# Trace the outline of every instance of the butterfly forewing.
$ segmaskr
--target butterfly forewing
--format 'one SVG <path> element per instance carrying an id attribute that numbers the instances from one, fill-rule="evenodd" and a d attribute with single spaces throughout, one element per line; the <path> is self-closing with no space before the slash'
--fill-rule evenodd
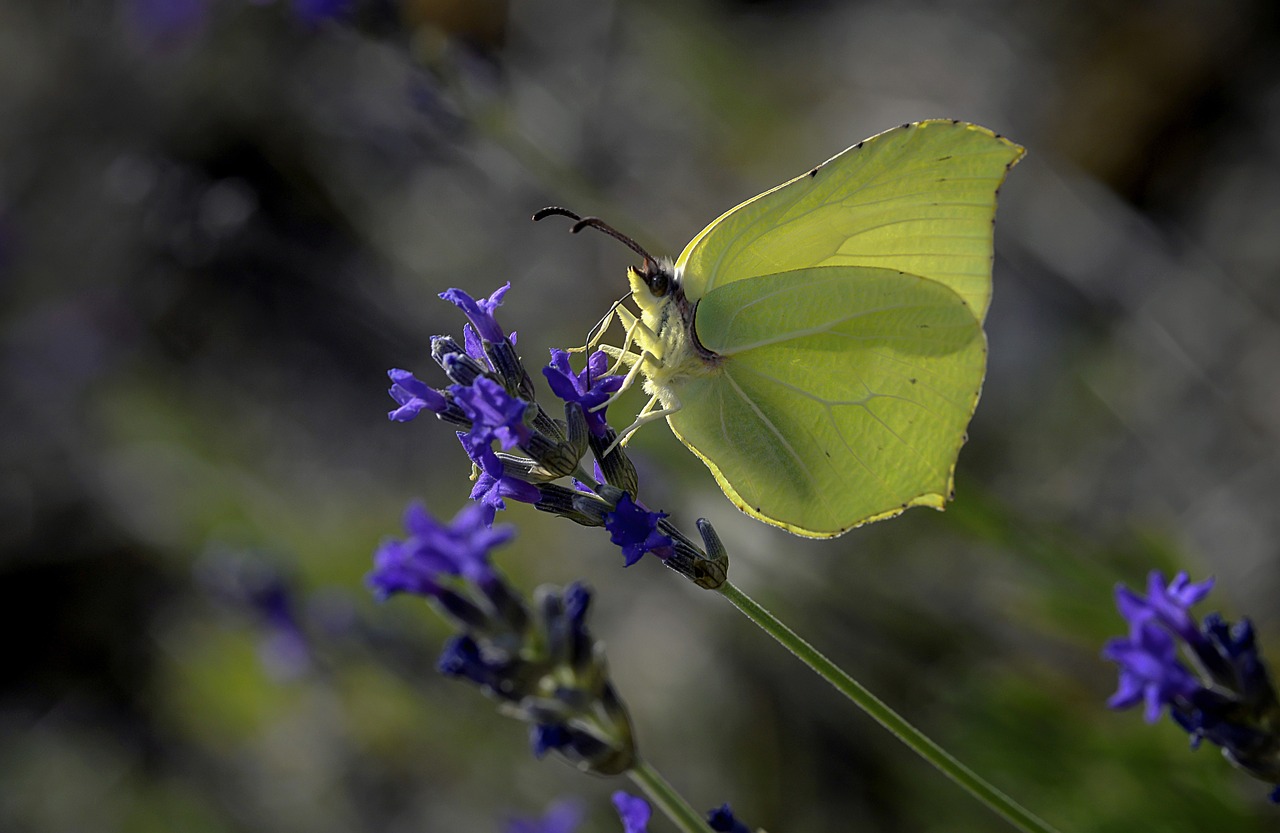
<path id="1" fill-rule="evenodd" d="M 1024 149 L 980 126 L 938 119 L 906 125 L 882 133 L 848 149 L 812 171 L 740 205 L 719 217 L 690 243 L 677 262 L 686 295 L 693 301 L 728 283 L 763 275 L 814 266 L 864 266 L 898 270 L 942 282 L 964 298 L 979 320 L 984 319 L 989 300 L 996 192 L 1010 166 L 1020 158 Z"/>

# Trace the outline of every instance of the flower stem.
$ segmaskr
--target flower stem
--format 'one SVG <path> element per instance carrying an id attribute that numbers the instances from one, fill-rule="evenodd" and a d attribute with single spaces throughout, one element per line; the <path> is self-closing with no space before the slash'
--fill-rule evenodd
<path id="1" fill-rule="evenodd" d="M 642 759 L 638 759 L 634 767 L 627 773 L 634 783 L 641 788 L 649 799 L 684 833 L 707 833 L 709 827 L 703 818 L 661 775 L 658 771 Z"/>
<path id="2" fill-rule="evenodd" d="M 730 582 L 725 582 L 718 590 L 743 613 L 876 721 L 924 759 L 1016 828 L 1027 833 L 1058 833 L 1055 829 L 976 774 L 893 710 L 769 612 Z"/>

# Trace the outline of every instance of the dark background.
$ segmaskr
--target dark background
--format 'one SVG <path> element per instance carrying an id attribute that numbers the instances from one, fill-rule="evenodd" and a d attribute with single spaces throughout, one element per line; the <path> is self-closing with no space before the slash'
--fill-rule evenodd
<path id="1" fill-rule="evenodd" d="M 595 831 L 617 830 L 604 796 L 624 786 L 529 757 L 524 729 L 468 687 L 431 670 L 446 627 L 415 599 L 375 606 L 363 586 L 372 550 L 415 496 L 446 518 L 465 502 L 467 461 L 449 430 L 433 421 L 388 423 L 385 369 L 406 366 L 437 385 L 428 337 L 460 331 L 461 318 L 435 294 L 454 285 L 479 296 L 513 282 L 500 316 L 535 369 L 552 346 L 573 346 L 622 291 L 629 253 L 603 236 L 573 237 L 528 215 L 549 202 L 605 217 L 653 250 L 674 254 L 719 212 L 878 131 L 917 118 L 954 117 L 987 125 L 1029 148 L 1000 196 L 989 377 L 957 473 L 957 499 L 945 515 L 919 510 L 827 543 L 802 541 L 738 515 L 701 465 L 660 426 L 644 430 L 633 445 L 648 500 L 689 527 L 701 515 L 714 521 L 733 554 L 733 578 L 957 755 L 1064 831 L 1264 831 L 1277 825 L 1265 786 L 1231 770 L 1210 747 L 1191 754 L 1176 727 L 1104 709 L 1116 675 L 1097 655 L 1104 638 L 1124 631 L 1110 596 L 1117 580 L 1140 587 L 1152 566 L 1219 579 L 1207 610 L 1254 617 L 1264 646 L 1280 652 L 1276 543 L 1280 529 L 1280 13 L 1274 2 L 879 2 L 352 0 L 337 19 L 319 19 L 311 3 L 178 0 L 89 3 L 0 0 L 0 830 L 10 831 L 499 831 L 510 813 L 537 814 L 553 796 L 583 796 Z M 648 560 L 626 571 L 607 537 L 516 505 L 505 516 L 522 530 L 498 561 L 521 588 L 585 578 L 599 591 L 593 617 L 647 757 L 700 808 L 730 800 L 746 820 L 774 831 L 988 831 L 1002 824 L 887 736 L 716 598 Z M 615 423 L 643 402 L 634 395 L 613 409 Z M 263 604 L 288 587 L 290 609 Z"/>

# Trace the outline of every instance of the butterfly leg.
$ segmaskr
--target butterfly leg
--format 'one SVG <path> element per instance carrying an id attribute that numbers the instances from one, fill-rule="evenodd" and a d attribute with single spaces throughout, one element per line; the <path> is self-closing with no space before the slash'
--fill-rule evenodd
<path id="1" fill-rule="evenodd" d="M 624 360 L 631 363 L 631 367 L 618 390 L 606 400 L 592 408 L 592 412 L 601 410 L 612 404 L 626 391 L 634 384 L 645 362 L 650 361 L 660 366 L 660 360 L 647 350 L 641 353 L 619 351 L 618 362 L 613 367 L 617 368 Z"/>
<path id="2" fill-rule="evenodd" d="M 662 419 L 681 410 L 682 404 L 671 394 L 667 394 L 671 402 L 659 410 L 653 410 L 654 405 L 659 401 L 659 397 L 655 395 L 649 401 L 632 424 L 619 433 L 617 437 L 606 450 L 603 456 L 608 456 L 615 448 L 628 442 L 631 435 L 643 425 Z"/>
<path id="3" fill-rule="evenodd" d="M 642 321 L 624 307 L 616 307 L 616 313 L 619 320 L 625 328 L 625 335 L 623 345 L 618 351 L 618 355 L 614 364 L 608 371 L 606 375 L 611 375 L 617 372 L 623 362 L 634 365 L 638 362 L 639 351 L 633 351 L 632 347 L 637 341 L 636 333 L 640 333 L 642 338 L 651 333 L 648 327 L 644 325 Z M 630 373 L 629 378 L 624 384 L 623 390 L 630 386 L 633 380 Z"/>
<path id="4" fill-rule="evenodd" d="M 615 302 L 606 313 L 590 330 L 588 339 L 582 347 L 569 348 L 568 352 L 587 352 L 599 345 L 609 327 L 615 318 L 620 302 Z"/>

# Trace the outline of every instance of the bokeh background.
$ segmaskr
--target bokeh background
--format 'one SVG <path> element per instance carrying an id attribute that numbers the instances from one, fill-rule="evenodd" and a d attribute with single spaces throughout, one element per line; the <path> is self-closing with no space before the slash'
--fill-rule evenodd
<path id="1" fill-rule="evenodd" d="M 563 224 L 528 222 L 545 203 L 603 216 L 654 250 L 674 253 L 720 211 L 893 124 L 935 116 L 981 122 L 1029 147 L 1001 195 L 989 375 L 946 514 L 918 510 L 827 543 L 797 540 L 738 515 L 700 464 L 661 427 L 644 430 L 632 446 L 648 501 L 686 524 L 707 516 L 730 545 L 734 579 L 964 760 L 1064 831 L 1268 831 L 1278 824 L 1266 790 L 1172 727 L 1103 708 L 1116 678 L 1098 648 L 1124 626 L 1111 605 L 1115 582 L 1140 586 L 1153 566 L 1219 579 L 1206 610 L 1249 615 L 1280 662 L 1280 510 L 1280 7 L 1270 0 L 1139 2 L 641 0 L 135 0 L 94 3 L 0 0 L 0 829 L 11 831 L 502 831 L 505 819 L 577 795 L 597 832 L 619 829 L 604 797 L 626 783 L 583 776 L 557 760 L 533 761 L 524 730 L 472 689 L 432 671 L 446 628 L 416 599 L 374 604 L 363 583 L 372 550 L 415 496 L 446 517 L 466 501 L 468 462 L 448 428 L 433 421 L 388 423 L 385 369 L 404 366 L 435 382 L 428 337 L 460 331 L 461 317 L 435 294 L 454 285 L 479 295 L 513 282 L 500 317 L 535 368 L 551 346 L 575 345 L 623 289 L 630 253 L 601 235 L 568 236 Z M 625 571 L 608 537 L 517 505 L 505 514 L 521 531 L 498 561 L 521 588 L 585 578 L 598 590 L 593 619 L 647 757 L 700 808 L 731 801 L 744 819 L 773 831 L 988 831 L 1003 825 L 846 704 L 722 601 L 647 560 Z"/>

